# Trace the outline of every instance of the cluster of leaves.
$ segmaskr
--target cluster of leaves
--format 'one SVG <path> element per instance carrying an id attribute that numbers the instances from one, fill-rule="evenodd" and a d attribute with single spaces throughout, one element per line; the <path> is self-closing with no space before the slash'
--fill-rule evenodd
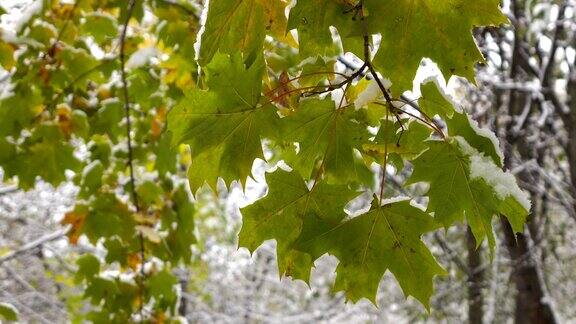
<path id="1" fill-rule="evenodd" d="M 85 237 L 93 244 L 101 243 L 107 253 L 103 256 L 86 255 L 79 258 L 77 282 L 86 285 L 85 297 L 96 306 L 86 317 L 97 322 L 122 322 L 148 319 L 162 322 L 174 315 L 177 299 L 171 267 L 181 262 L 190 263 L 194 229 L 192 197 L 177 175 L 185 171 L 193 194 L 205 185 L 215 191 L 223 187 L 217 182 L 245 184 L 257 158 L 284 167 L 266 176 L 269 189 L 267 196 L 242 210 L 243 224 L 238 244 L 252 251 L 268 239 L 277 240 L 279 273 L 307 281 L 315 260 L 327 252 L 339 258 L 335 290 L 344 290 L 349 300 L 374 299 L 379 281 L 387 269 L 393 273 L 407 296 L 411 295 L 427 306 L 433 287 L 433 276 L 445 273 L 421 239 L 421 235 L 466 219 L 480 244 L 485 237 L 493 248 L 492 217 L 501 213 L 520 231 L 529 208 L 511 175 L 503 172 L 498 145 L 445 97 L 435 83 L 422 84 L 418 105 L 400 95 L 410 88 L 422 58 L 434 60 L 446 78 L 456 74 L 473 80 L 474 64 L 482 60 L 470 32 L 474 26 L 506 23 L 496 0 L 459 1 L 298 0 L 286 17 L 287 0 L 211 0 L 206 9 L 206 20 L 201 33 L 196 7 L 168 0 L 79 0 L 72 4 L 43 0 L 43 6 L 20 30 L 0 41 L 0 64 L 11 73 L 12 94 L 0 100 L 0 167 L 24 189 L 32 187 L 38 177 L 55 185 L 70 178 L 80 187 L 77 205 L 62 221 L 70 226 L 69 239 L 72 244 Z M 428 207 L 424 210 L 409 199 L 389 199 L 385 193 L 387 169 L 398 172 L 410 167 L 414 170 L 408 183 L 428 182 Z M 369 210 L 353 217 L 345 206 L 365 191 L 375 196 Z M 353 53 L 364 63 L 349 74 L 335 63 L 337 54 Z"/>
<path id="2" fill-rule="evenodd" d="M 423 57 L 434 60 L 446 78 L 457 74 L 473 80 L 475 64 L 482 59 L 471 34 L 472 27 L 480 25 L 496 25 L 507 22 L 495 1 L 417 2 L 299 0 L 284 20 L 285 1 L 214 1 L 209 4 L 205 29 L 200 38 L 199 62 L 205 81 L 202 87 L 190 91 L 168 115 L 168 128 L 174 144 L 188 144 L 193 157 L 188 176 L 193 192 L 205 184 L 217 191 L 219 177 L 227 183 L 235 179 L 242 185 L 250 175 L 255 158 L 266 159 L 272 164 L 281 160 L 287 168 L 270 173 L 266 178 L 269 188 L 266 197 L 243 209 L 243 224 L 238 244 L 253 251 L 267 239 L 277 240 L 279 273 L 307 281 L 315 260 L 327 252 L 339 258 L 335 290 L 344 290 L 348 298 L 354 301 L 364 297 L 374 301 L 380 279 L 387 270 L 392 272 L 407 295 L 414 296 L 426 306 L 433 290 L 433 276 L 445 273 L 420 238 L 424 234 L 465 220 L 470 224 L 479 245 L 486 237 L 492 249 L 495 243 L 491 222 L 494 215 L 503 213 L 519 231 L 530 207 L 510 174 L 503 172 L 500 150 L 492 135 L 481 129 L 448 100 L 433 81 L 422 85 L 418 105 L 400 96 L 412 87 L 412 81 Z M 414 172 L 407 183 L 428 182 L 428 205 L 425 211 L 410 202 L 410 198 L 389 200 L 385 193 L 386 175 L 375 185 L 372 169 L 392 165 L 397 172 L 404 169 L 408 161 Z M 334 68 L 334 56 L 344 52 L 354 54 L 365 63 L 347 76 Z M 354 218 L 345 210 L 348 203 L 363 192 L 375 193 L 371 209 Z M 295 30 L 299 38 L 298 51 L 292 49 L 295 42 L 288 30 Z M 373 42 L 373 35 L 382 36 L 377 47 Z M 247 22 L 247 26 L 239 33 L 237 26 Z M 392 84 L 382 79 L 377 71 L 387 76 Z M 334 26 L 340 42 L 334 40 Z"/>
<path id="3" fill-rule="evenodd" d="M 30 19 L 18 30 L 4 30 L 0 46 L 2 66 L 10 73 L 11 93 L 0 100 L 0 166 L 6 179 L 15 179 L 23 190 L 32 187 L 38 178 L 55 185 L 72 180 L 79 188 L 76 205 L 61 222 L 69 226 L 69 241 L 74 245 L 80 240 L 103 246 L 105 253 L 97 256 L 89 254 L 79 257 L 76 284 L 85 286 L 85 298 L 95 306 L 89 314 L 77 314 L 79 321 L 84 318 L 103 323 L 115 322 L 124 323 L 139 316 L 163 322 L 176 314 L 177 295 L 174 286 L 179 281 L 169 270 L 180 263 L 190 264 L 192 257 L 191 245 L 195 242 L 193 200 L 181 175 L 190 161 L 182 148 L 170 147 L 170 135 L 164 131 L 167 113 L 185 92 L 196 86 L 197 65 L 189 59 L 194 56 L 193 41 L 199 27 L 197 8 L 186 4 L 178 5 L 165 1 L 136 1 L 130 11 L 126 1 L 79 0 L 74 3 L 44 0 Z M 128 103 L 123 95 L 122 68 L 126 71 Z M 122 50 L 127 59 L 126 66 L 122 66 L 120 56 Z M 121 40 L 125 21 L 129 21 L 126 36 Z M 131 148 L 127 147 L 127 126 L 130 132 Z M 128 105 L 131 124 L 127 124 L 126 105 Z M 132 171 L 137 181 L 130 181 Z"/>

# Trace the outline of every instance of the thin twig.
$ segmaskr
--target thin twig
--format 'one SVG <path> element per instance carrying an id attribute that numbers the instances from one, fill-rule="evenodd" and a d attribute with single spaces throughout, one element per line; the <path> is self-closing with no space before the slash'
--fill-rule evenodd
<path id="1" fill-rule="evenodd" d="M 0 264 L 10 260 L 17 257 L 22 254 L 29 252 L 38 248 L 47 243 L 61 238 L 65 236 L 68 232 L 69 228 L 61 229 L 49 234 L 29 243 L 24 245 L 18 249 L 10 252 L 0 258 Z"/>
<path id="2" fill-rule="evenodd" d="M 124 101 L 124 109 L 126 121 L 126 131 L 128 151 L 128 164 L 130 176 L 130 190 L 133 203 L 136 209 L 138 214 L 140 211 L 138 195 L 136 191 L 133 161 L 133 147 L 131 137 L 131 123 L 129 94 L 125 64 L 126 60 L 125 53 L 125 43 L 128 26 L 137 0 L 130 0 L 126 17 L 123 27 L 120 39 L 120 50 L 121 72 L 122 85 Z M 141 264 L 140 271 L 141 277 L 139 281 L 140 304 L 139 306 L 140 320 L 143 320 L 144 288 L 145 269 L 144 271 L 145 253 L 144 238 L 142 233 L 139 233 L 140 252 Z"/>

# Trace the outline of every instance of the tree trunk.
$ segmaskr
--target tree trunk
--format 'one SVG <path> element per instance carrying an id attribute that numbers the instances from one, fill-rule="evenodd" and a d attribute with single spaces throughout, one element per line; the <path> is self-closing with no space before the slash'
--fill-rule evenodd
<path id="1" fill-rule="evenodd" d="M 538 274 L 538 270 L 530 254 L 530 250 L 524 233 L 519 233 L 515 235 L 509 222 L 502 216 L 501 222 L 505 238 L 505 243 L 513 262 L 513 278 L 517 291 L 516 299 L 515 322 L 519 324 L 540 323 L 557 323 L 550 304 L 545 301 L 545 297 Z"/>
<path id="2" fill-rule="evenodd" d="M 515 323 L 521 324 L 542 323 L 557 323 L 551 306 L 544 298 L 544 291 L 543 284 L 539 277 L 537 265 L 532 257 L 526 234 L 522 233 L 515 234 L 507 219 L 502 216 L 500 218 L 506 246 L 511 258 L 513 270 L 512 276 L 516 289 L 516 296 Z M 504 168 L 508 170 L 513 168 L 512 157 L 515 148 L 523 159 L 531 158 L 534 147 L 528 143 L 525 136 L 520 136 L 512 130 L 514 117 L 506 124 L 506 134 L 507 144 L 505 148 L 505 155 Z M 522 80 L 525 73 L 522 67 L 522 44 L 525 40 L 523 35 L 517 31 L 527 26 L 516 26 L 510 69 L 510 78 L 514 80 Z M 520 116 L 526 104 L 534 105 L 533 99 L 525 94 L 511 89 L 508 93 L 508 117 Z M 524 20 L 524 14 L 523 10 L 525 3 L 516 0 L 512 2 L 513 14 L 521 25 Z M 519 176 L 524 183 L 531 183 L 530 177 L 523 171 Z M 538 198 L 535 193 L 531 192 L 532 198 Z M 527 221 L 530 222 L 530 216 Z"/>
<path id="3" fill-rule="evenodd" d="M 567 154 L 570 171 L 570 178 L 572 186 L 572 192 L 574 200 L 573 205 L 574 214 L 576 215 L 576 72 L 573 71 L 570 76 L 567 87 L 569 96 L 568 112 L 563 115 L 563 119 L 565 127 L 568 133 L 568 137 L 565 150 Z"/>
<path id="4" fill-rule="evenodd" d="M 476 248 L 476 241 L 469 226 L 467 230 L 468 268 L 468 320 L 470 324 L 482 324 L 484 315 L 483 310 L 484 299 L 482 294 L 483 276 L 483 272 L 480 267 L 482 263 L 480 250 Z"/>

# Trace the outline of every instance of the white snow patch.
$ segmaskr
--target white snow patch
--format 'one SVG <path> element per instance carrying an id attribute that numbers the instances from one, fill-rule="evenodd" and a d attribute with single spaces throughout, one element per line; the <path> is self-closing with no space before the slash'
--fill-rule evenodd
<path id="1" fill-rule="evenodd" d="M 464 138 L 457 136 L 456 139 L 460 147 L 464 153 L 470 156 L 471 165 L 470 166 L 470 175 L 471 179 L 476 179 L 480 178 L 486 181 L 486 183 L 493 187 L 499 200 L 504 200 L 508 197 L 512 197 L 515 199 L 529 212 L 531 205 L 528 194 L 520 189 L 514 176 L 508 171 L 504 172 L 489 158 L 472 147 L 468 143 Z"/>
<path id="2" fill-rule="evenodd" d="M 124 283 L 135 285 L 136 285 L 136 280 L 135 282 L 134 274 L 124 273 L 121 272 L 117 270 L 103 270 L 99 275 L 100 278 L 107 280 L 112 280 L 110 281 L 118 280 Z"/>
<path id="3" fill-rule="evenodd" d="M 146 47 L 138 50 L 132 54 L 126 63 L 126 68 L 131 69 L 138 68 L 148 63 L 152 57 L 158 56 L 158 50 L 154 47 Z"/>
<path id="4" fill-rule="evenodd" d="M 354 102 L 355 109 L 357 110 L 361 108 L 365 107 L 370 103 L 374 101 L 383 94 L 382 93 L 378 84 L 375 80 L 371 80 L 365 90 L 360 93 Z M 390 80 L 386 78 L 379 77 L 385 88 L 388 89 L 390 88 L 392 84 Z"/>
<path id="5" fill-rule="evenodd" d="M 26 24 L 31 20 L 33 16 L 39 14 L 41 11 L 43 7 L 43 2 L 42 0 L 38 0 L 36 1 L 35 1 L 27 7 L 15 21 L 13 26 L 16 33 L 19 33 Z"/>
<path id="6" fill-rule="evenodd" d="M 208 13 L 208 10 L 210 6 L 210 0 L 206 0 L 200 16 L 200 24 L 201 26 L 199 31 L 197 34 L 196 39 L 194 44 L 195 54 L 195 60 L 199 59 L 201 43 L 201 39 L 204 32 Z M 200 73 L 200 69 L 198 72 Z"/>
<path id="7" fill-rule="evenodd" d="M 382 201 L 382 205 L 386 205 L 405 201 L 409 201 L 410 205 L 423 211 L 427 211 L 425 207 L 414 200 L 410 197 L 401 195 L 399 196 L 393 197 L 385 199 Z"/>
<path id="8" fill-rule="evenodd" d="M 386 205 L 400 202 L 412 199 L 410 197 L 404 196 L 400 195 L 402 196 L 398 196 L 385 199 L 382 200 L 382 205 Z"/>
<path id="9" fill-rule="evenodd" d="M 499 140 L 493 132 L 486 128 L 480 128 L 477 122 L 470 117 L 470 115 L 466 114 L 466 115 L 471 126 L 475 133 L 482 137 L 488 138 L 492 143 L 499 158 L 501 163 L 503 163 L 504 159 L 503 153 L 502 152 L 500 148 L 500 145 Z"/>
<path id="10" fill-rule="evenodd" d="M 432 80 L 436 81 L 440 85 L 442 85 L 441 89 L 446 89 L 446 85 L 447 83 L 442 73 L 436 63 L 429 59 L 424 58 L 418 68 L 415 76 L 413 82 L 413 87 L 415 90 L 419 89 L 419 85 L 424 84 Z"/>
<path id="11" fill-rule="evenodd" d="M 96 160 L 87 165 L 82 172 L 82 177 L 85 178 L 89 172 L 93 169 L 98 165 L 101 164 L 100 161 Z"/>
<path id="12" fill-rule="evenodd" d="M 425 213 L 427 208 L 423 205 L 412 199 L 411 201 L 410 199 L 410 204 L 411 206 L 419 209 Z"/>

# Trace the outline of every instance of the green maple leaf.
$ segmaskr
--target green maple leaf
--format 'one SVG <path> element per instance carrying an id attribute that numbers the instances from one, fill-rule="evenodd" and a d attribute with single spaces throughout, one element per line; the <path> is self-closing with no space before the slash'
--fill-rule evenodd
<path id="1" fill-rule="evenodd" d="M 7 43 L 2 40 L 0 40 L 0 66 L 9 71 L 16 64 L 16 60 L 14 58 L 14 49 L 11 44 Z"/>
<path id="2" fill-rule="evenodd" d="M 172 194 L 172 209 L 165 208 L 162 214 L 162 229 L 169 232 L 162 247 L 167 249 L 165 257 L 175 263 L 181 260 L 188 265 L 191 261 L 192 253 L 191 246 L 197 241 L 194 232 L 194 205 L 189 196 L 184 186 L 182 185 L 176 188 Z"/>
<path id="3" fill-rule="evenodd" d="M 99 305 L 104 299 L 106 304 L 110 303 L 116 296 L 120 291 L 116 282 L 112 280 L 99 277 L 95 277 L 90 280 L 84 293 L 84 298 L 89 299 L 93 305 Z"/>
<path id="4" fill-rule="evenodd" d="M 118 32 L 118 28 L 117 23 L 115 18 L 109 15 L 101 13 L 91 13 L 87 15 L 86 14 L 84 23 L 81 26 L 81 31 L 86 34 L 92 36 L 99 45 L 105 41 L 113 39 L 117 36 Z"/>
<path id="5" fill-rule="evenodd" d="M 359 175 L 367 172 L 367 168 L 364 164 L 356 162 L 354 149 L 362 149 L 362 143 L 367 142 L 370 135 L 366 128 L 366 126 L 354 120 L 354 112 L 347 108 L 336 109 L 333 101 L 329 99 L 323 100 L 310 100 L 302 102 L 297 111 L 282 120 L 282 133 L 285 140 L 299 143 L 299 151 L 294 160 L 287 161 L 306 178 L 312 178 L 318 161 L 322 160 L 322 166 L 329 180 L 333 182 L 343 182 L 358 181 Z"/>
<path id="6" fill-rule="evenodd" d="M 0 136 L 0 165 L 4 166 L 4 164 L 5 164 L 12 160 L 16 155 L 16 145 L 6 140 L 6 138 Z"/>
<path id="7" fill-rule="evenodd" d="M 238 179 L 243 183 L 250 174 L 254 159 L 263 157 L 261 139 L 267 132 L 274 132 L 278 118 L 275 108 L 271 105 L 258 105 L 261 98 L 261 80 L 264 69 L 263 60 L 260 58 L 246 70 L 239 56 L 217 55 L 206 68 L 208 91 L 196 89 L 189 94 L 168 114 L 168 130 L 173 133 L 172 144 L 183 143 L 190 145 L 192 153 L 192 163 L 188 175 L 192 190 L 195 191 L 206 182 L 215 190 L 218 177 L 222 177 L 227 182 Z"/>
<path id="8" fill-rule="evenodd" d="M 105 82 L 106 80 L 103 73 L 106 65 L 104 61 L 100 62 L 95 58 L 86 50 L 80 48 L 66 47 L 58 54 L 58 58 L 62 60 L 62 64 L 61 69 L 52 75 L 53 82 L 60 83 L 63 88 L 69 84 L 73 85 L 76 89 L 85 89 L 90 81 L 101 82 Z"/>
<path id="9" fill-rule="evenodd" d="M 253 251 L 266 240 L 275 239 L 278 244 L 279 263 L 280 273 L 291 275 L 304 280 L 308 280 L 311 263 L 304 262 L 308 268 L 307 272 L 294 273 L 295 268 L 291 259 L 289 247 L 299 236 L 303 225 L 303 220 L 312 214 L 321 219 L 341 219 L 346 216 L 343 209 L 347 202 L 359 194 L 349 189 L 345 186 L 320 183 L 311 190 L 309 190 L 299 173 L 279 170 L 266 176 L 269 189 L 266 197 L 242 209 L 243 223 L 239 236 L 239 245 Z"/>
<path id="10" fill-rule="evenodd" d="M 44 46 L 49 47 L 51 43 L 50 43 L 53 38 L 58 36 L 55 34 L 58 32 L 51 28 L 50 29 L 51 25 L 35 25 L 30 27 L 30 31 L 28 37 L 37 41 L 43 44 Z"/>
<path id="11" fill-rule="evenodd" d="M 300 56 L 305 57 L 320 55 L 323 56 L 333 56 L 338 54 L 339 50 L 333 40 L 329 27 L 332 26 L 338 26 L 339 30 L 346 31 L 352 17 L 344 14 L 350 7 L 333 1 L 317 0 L 299 0 L 296 4 L 290 11 L 288 23 L 288 29 L 297 29 L 298 33 Z M 361 34 L 359 40 L 362 41 Z M 348 35 L 341 35 L 343 37 Z"/>
<path id="12" fill-rule="evenodd" d="M 321 56 L 317 56 L 313 61 L 309 60 L 304 61 L 305 63 L 301 68 L 301 72 L 300 76 L 298 80 L 299 85 L 303 87 L 310 86 L 316 86 L 321 85 L 321 82 L 327 79 L 331 79 L 333 77 L 331 75 L 327 75 L 325 71 L 333 71 L 336 60 L 329 58 L 324 58 Z"/>
<path id="13" fill-rule="evenodd" d="M 447 227 L 458 221 L 462 221 L 465 216 L 479 245 L 487 236 L 490 248 L 494 249 L 495 241 L 491 223 L 494 214 L 502 213 L 511 221 L 516 231 L 520 231 L 523 223 L 528 213 L 522 194 L 514 195 L 513 191 L 521 192 L 512 176 L 498 168 L 493 162 L 469 146 L 461 136 L 458 140 L 428 142 L 429 148 L 413 161 L 414 171 L 407 184 L 423 181 L 431 184 L 428 193 L 429 199 L 428 212 L 433 212 L 436 219 Z M 473 163 L 482 163 L 482 168 L 489 170 L 492 178 L 477 175 L 478 167 L 474 168 Z M 498 178 L 508 183 L 498 183 Z M 511 193 L 506 195 L 501 193 L 507 191 Z"/>
<path id="14" fill-rule="evenodd" d="M 0 303 L 0 318 L 3 318 L 4 320 L 11 321 L 17 321 L 18 319 L 18 310 L 12 305 L 7 303 L 1 302 Z M 2 9 L 0 6 L 0 10 Z"/>
<path id="15" fill-rule="evenodd" d="M 279 270 L 281 274 L 308 281 L 313 262 L 327 252 L 341 259 L 334 290 L 345 290 L 348 298 L 355 301 L 364 297 L 374 301 L 378 285 L 385 271 L 389 269 L 393 272 L 407 295 L 412 295 L 428 307 L 428 300 L 432 292 L 432 276 L 445 273 L 420 239 L 421 235 L 437 228 L 434 219 L 419 209 L 411 206 L 409 202 L 405 201 L 380 207 L 374 206 L 370 212 L 347 221 L 343 206 L 357 194 L 344 186 L 320 183 L 310 191 L 299 175 L 293 172 L 278 171 L 267 176 L 269 191 L 265 198 L 242 209 L 243 225 L 240 235 L 239 245 L 253 251 L 266 240 L 275 239 L 277 243 Z"/>
<path id="16" fill-rule="evenodd" d="M 121 102 L 115 99 L 108 99 L 101 102 L 98 111 L 90 118 L 91 122 L 90 121 L 91 126 L 90 130 L 92 134 L 106 134 L 113 142 L 117 142 L 118 136 L 123 135 L 123 128 L 120 124 L 123 118 L 123 106 Z"/>
<path id="17" fill-rule="evenodd" d="M 204 31 L 201 37 L 201 46 L 199 56 L 199 62 L 201 66 L 207 65 L 218 51 L 230 54 L 242 52 L 246 61 L 250 65 L 262 50 L 265 36 L 269 33 L 276 36 L 285 32 L 286 19 L 283 13 L 286 3 L 280 0 L 216 0 L 209 3 L 207 18 Z"/>
<path id="18" fill-rule="evenodd" d="M 35 86 L 28 84 L 25 82 L 18 82 L 15 86 L 13 95 L 5 98 L 0 99 L 0 136 L 14 135 L 18 135 L 22 128 L 28 127 L 33 122 L 35 117 L 43 110 L 43 99 L 40 90 Z"/>
<path id="19" fill-rule="evenodd" d="M 438 225 L 433 218 L 418 208 L 412 206 L 409 200 L 390 203 L 380 206 L 376 197 L 369 212 L 346 221 L 335 218 L 321 219 L 310 214 L 305 221 L 301 236 L 291 247 L 296 250 L 310 255 L 313 261 L 325 253 L 330 253 L 340 260 L 337 270 L 337 276 L 334 289 L 337 291 L 344 290 L 348 299 L 356 301 L 362 298 L 367 298 L 375 303 L 378 285 L 386 270 L 391 270 L 405 293 L 418 299 L 425 307 L 429 309 L 429 299 L 433 291 L 433 276 L 446 274 L 421 239 L 421 235 L 437 229 Z"/>
<path id="20" fill-rule="evenodd" d="M 130 241 L 134 235 L 134 230 L 135 222 L 127 206 L 117 198 L 114 194 L 107 193 L 97 195 L 90 203 L 89 211 L 82 229 L 83 232 L 94 245 L 100 238 L 109 238 L 117 236 L 126 242 Z"/>
<path id="21" fill-rule="evenodd" d="M 380 129 L 373 142 L 365 144 L 363 146 L 364 151 L 375 158 L 379 161 L 383 161 L 384 153 L 395 155 L 411 160 L 417 156 L 426 149 L 426 144 L 423 142 L 430 137 L 432 131 L 428 127 L 416 121 L 408 122 L 406 119 L 399 122 L 394 122 L 390 120 L 382 120 Z"/>
<path id="22" fill-rule="evenodd" d="M 160 175 L 164 176 L 168 172 L 175 174 L 177 165 L 177 151 L 171 144 L 171 134 L 172 133 L 168 132 L 163 133 L 154 150 L 156 154 L 155 167 L 158 171 Z"/>
<path id="23" fill-rule="evenodd" d="M 394 1 L 368 0 L 363 2 L 367 11 L 366 19 L 370 32 L 382 34 L 382 38 L 379 49 L 373 61 L 377 68 L 393 82 L 392 90 L 396 94 L 411 89 L 414 76 L 422 58 L 429 58 L 436 62 L 447 80 L 453 75 L 463 76 L 472 81 L 474 80 L 474 65 L 483 59 L 472 36 L 471 29 L 477 26 L 498 25 L 507 23 L 508 19 L 499 9 L 500 0 L 479 0 L 475 1 L 465 0 L 446 1 L 440 0 Z"/>
<path id="24" fill-rule="evenodd" d="M 100 262 L 97 257 L 91 254 L 87 254 L 80 257 L 76 262 L 78 269 L 75 275 L 75 281 L 79 283 L 84 280 L 91 281 L 94 277 L 100 273 Z"/>
<path id="25" fill-rule="evenodd" d="M 484 129 L 480 129 L 475 121 L 473 121 L 467 113 L 463 112 L 461 113 L 455 112 L 452 118 L 446 120 L 448 127 L 448 132 L 450 136 L 462 136 L 471 146 L 490 157 L 494 163 L 500 167 L 503 165 L 503 155 L 499 147 L 497 138 L 490 130 Z"/>
<path id="26" fill-rule="evenodd" d="M 11 160 L 7 161 L 3 166 L 8 177 L 14 176 L 18 176 L 19 180 L 19 186 L 25 189 L 31 188 L 35 183 L 37 177 L 41 177 L 45 181 L 55 186 L 66 180 L 65 171 L 67 170 L 78 171 L 81 165 L 79 161 L 74 155 L 74 147 L 68 142 L 64 141 L 64 138 L 57 125 L 52 124 L 44 124 L 36 128 L 32 136 L 28 138 L 16 153 Z"/>
<path id="27" fill-rule="evenodd" d="M 79 197 L 84 198 L 88 198 L 94 194 L 102 185 L 102 181 L 105 169 L 101 162 L 99 160 L 95 160 L 84 168 L 82 175 L 80 186 L 80 190 Z"/>
<path id="28" fill-rule="evenodd" d="M 421 85 L 420 89 L 421 91 L 421 96 L 418 100 L 419 106 L 421 110 L 425 113 L 432 119 L 436 114 L 445 119 L 452 117 L 454 112 L 454 108 L 452 104 L 447 100 L 439 90 L 437 85 L 433 82 L 428 82 Z"/>
<path id="29" fill-rule="evenodd" d="M 176 305 L 176 303 L 178 296 L 175 291 L 174 287 L 178 282 L 178 278 L 165 269 L 147 278 L 146 282 L 146 287 L 151 297 L 154 297 L 156 301 L 156 307 L 163 309 L 167 309 L 170 308 L 173 312 Z"/>
<path id="30" fill-rule="evenodd" d="M 476 122 L 472 120 L 467 113 L 455 110 L 453 105 L 441 92 L 437 86 L 432 81 L 421 86 L 422 97 L 419 100 L 420 108 L 431 117 L 437 114 L 444 119 L 448 127 L 448 134 L 451 136 L 461 136 L 473 147 L 493 159 L 494 163 L 501 167 L 503 162 L 503 157 L 499 147 L 497 137 L 489 130 L 479 128 Z"/>
<path id="31" fill-rule="evenodd" d="M 106 249 L 107 253 L 105 259 L 108 264 L 112 264 L 114 262 L 118 262 L 121 266 L 126 266 L 127 262 L 128 254 L 128 248 L 124 245 L 120 239 L 115 237 L 110 239 L 105 240 L 103 244 Z"/>

